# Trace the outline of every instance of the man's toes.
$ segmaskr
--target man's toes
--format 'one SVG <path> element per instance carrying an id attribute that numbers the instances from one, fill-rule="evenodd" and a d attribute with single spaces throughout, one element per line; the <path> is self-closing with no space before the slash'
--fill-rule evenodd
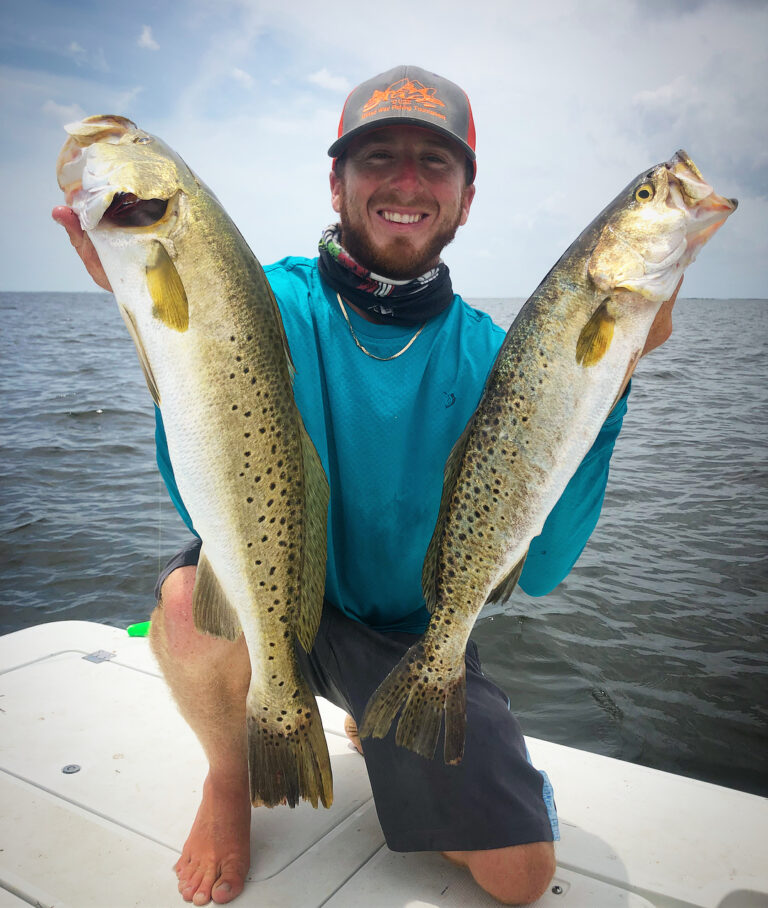
<path id="1" fill-rule="evenodd" d="M 207 905 L 211 900 L 211 892 L 215 878 L 214 872 L 210 872 L 203 875 L 199 882 L 192 898 L 192 903 L 196 906 L 200 906 Z"/>
<path id="2" fill-rule="evenodd" d="M 179 879 L 178 888 L 185 901 L 192 901 L 197 892 L 204 875 L 199 871 L 195 873 Z"/>
<path id="3" fill-rule="evenodd" d="M 186 873 L 180 874 L 178 878 L 178 889 L 186 901 L 191 901 L 192 897 L 196 891 L 202 878 L 202 873 L 198 871 L 193 871 L 189 868 Z"/>
<path id="4" fill-rule="evenodd" d="M 346 715 L 344 721 L 344 729 L 347 736 L 354 747 L 361 755 L 363 753 L 362 746 L 357 725 L 354 719 L 350 715 Z"/>
<path id="5" fill-rule="evenodd" d="M 243 889 L 242 882 L 236 891 L 230 882 L 225 880 L 217 883 L 212 890 L 212 898 L 215 904 L 225 904 L 231 901 Z"/>
<path id="6" fill-rule="evenodd" d="M 212 898 L 215 904 L 226 904 L 236 897 L 243 890 L 247 868 L 238 858 L 222 864 L 219 876 L 212 889 Z"/>

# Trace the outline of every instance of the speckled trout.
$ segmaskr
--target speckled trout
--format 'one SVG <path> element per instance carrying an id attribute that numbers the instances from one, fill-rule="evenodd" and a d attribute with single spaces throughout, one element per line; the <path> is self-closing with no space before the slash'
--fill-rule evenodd
<path id="1" fill-rule="evenodd" d="M 449 764 L 462 761 L 466 725 L 464 652 L 470 632 L 483 604 L 508 597 L 517 582 L 530 544 L 598 435 L 645 343 L 649 330 L 662 303 L 669 299 L 699 249 L 738 205 L 716 194 L 684 151 L 678 151 L 671 160 L 642 173 L 581 233 L 526 302 L 507 334 L 476 410 L 447 460 L 439 514 L 423 567 L 423 593 L 431 616 L 426 632 L 372 695 L 361 724 L 361 735 L 383 737 L 402 708 L 395 741 L 428 758 L 433 757 L 445 712 L 444 760 Z"/>
<path id="2" fill-rule="evenodd" d="M 278 308 L 260 265 L 214 195 L 167 145 L 123 117 L 97 115 L 66 127 L 69 135 L 57 161 L 58 182 L 95 246 L 135 346 L 152 397 L 162 413 L 173 470 L 183 500 L 203 543 L 194 591 L 194 621 L 199 630 L 232 640 L 245 636 L 252 666 L 247 711 L 251 795 L 254 803 L 295 805 L 301 799 L 330 806 L 332 798 L 331 767 L 315 698 L 302 677 L 294 651 L 294 640 L 310 650 L 321 614 L 325 572 L 328 487 L 321 463 L 304 427 L 292 395 L 293 366 Z"/>

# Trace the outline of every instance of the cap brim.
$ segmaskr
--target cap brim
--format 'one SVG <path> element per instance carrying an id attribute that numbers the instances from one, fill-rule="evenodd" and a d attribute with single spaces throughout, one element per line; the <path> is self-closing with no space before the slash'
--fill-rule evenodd
<path id="1" fill-rule="evenodd" d="M 339 157 L 356 137 L 365 133 L 378 129 L 401 125 L 417 126 L 437 133 L 450 140 L 461 148 L 464 153 L 470 160 L 475 161 L 476 157 L 475 151 L 465 142 L 460 139 L 452 132 L 437 125 L 415 117 L 398 116 L 394 117 L 379 118 L 376 122 L 364 124 L 348 132 L 333 143 L 328 150 L 328 155 L 333 158 Z"/>

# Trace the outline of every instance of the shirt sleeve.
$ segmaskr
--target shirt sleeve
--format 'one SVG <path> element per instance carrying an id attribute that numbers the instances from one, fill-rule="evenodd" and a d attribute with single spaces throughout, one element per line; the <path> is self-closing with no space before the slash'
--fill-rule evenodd
<path id="1" fill-rule="evenodd" d="M 155 404 L 155 431 L 156 459 L 162 477 L 172 502 L 185 524 L 193 533 L 199 537 L 194 528 L 191 518 L 182 501 L 176 482 L 175 477 L 168 450 L 166 434 L 160 409 Z"/>
<path id="2" fill-rule="evenodd" d="M 626 411 L 631 383 L 606 420 L 598 436 L 547 519 L 540 535 L 532 540 L 519 583 L 524 592 L 533 596 L 542 596 L 554 589 L 568 574 L 581 554 L 598 521 L 603 503 L 609 472 L 609 463 Z"/>

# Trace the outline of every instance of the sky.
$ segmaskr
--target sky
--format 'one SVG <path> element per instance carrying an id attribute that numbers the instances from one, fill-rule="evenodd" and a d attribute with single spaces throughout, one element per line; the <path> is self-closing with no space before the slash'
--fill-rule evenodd
<path id="1" fill-rule="evenodd" d="M 315 255 L 321 230 L 335 219 L 330 203 L 327 148 L 335 137 L 344 100 L 353 86 L 400 63 L 414 64 L 454 80 L 470 95 L 477 131 L 477 192 L 469 220 L 444 254 L 456 291 L 469 299 L 528 296 L 575 237 L 633 177 L 684 147 L 718 193 L 739 199 L 739 208 L 688 269 L 682 297 L 768 298 L 768 2 L 764 0 L 552 0 L 529 4 L 518 0 L 389 0 L 385 3 L 252 0 L 130 0 L 4 0 L 0 5 L 0 165 L 6 200 L 0 247 L 0 290 L 77 291 L 95 289 L 49 211 L 63 199 L 56 183 L 55 160 L 66 135 L 61 126 L 86 115 L 110 113 L 126 116 L 173 147 L 216 194 L 264 265 L 287 255 Z"/>

